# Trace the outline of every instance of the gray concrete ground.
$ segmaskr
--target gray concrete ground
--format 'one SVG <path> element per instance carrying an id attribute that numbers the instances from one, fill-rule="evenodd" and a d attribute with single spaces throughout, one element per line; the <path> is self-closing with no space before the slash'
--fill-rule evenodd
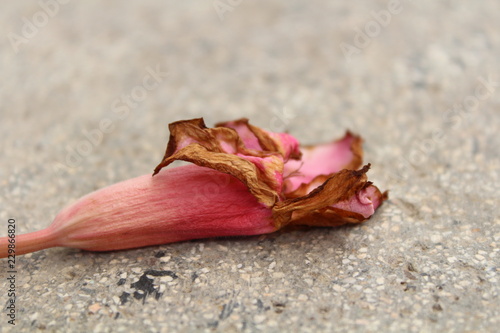
<path id="1" fill-rule="evenodd" d="M 168 135 L 167 124 L 172 121 L 203 116 L 208 124 L 246 116 L 256 125 L 276 131 L 287 130 L 306 144 L 336 139 L 348 128 L 365 137 L 365 161 L 373 163 L 370 178 L 382 189 L 390 189 L 390 199 L 369 222 L 354 228 L 288 230 L 264 236 L 229 239 L 210 239 L 110 253 L 91 253 L 59 247 L 16 258 L 16 326 L 8 324 L 7 260 L 1 260 L 1 332 L 187 332 L 198 331 L 237 332 L 354 332 L 493 332 L 499 321 L 499 192 L 500 64 L 499 3 L 494 1 L 364 1 L 348 2 L 304 1 L 84 1 L 43 0 L 39 2 L 8 2 L 0 12 L 0 68 L 1 156 L 0 235 L 6 235 L 8 218 L 15 219 L 18 234 L 45 228 L 61 207 L 92 190 L 138 175 L 150 173 L 162 156 Z M 140 96 L 145 77 L 156 71 L 157 83 Z M 91 140 L 88 135 L 101 130 L 103 119 L 109 119 L 112 129 Z"/>

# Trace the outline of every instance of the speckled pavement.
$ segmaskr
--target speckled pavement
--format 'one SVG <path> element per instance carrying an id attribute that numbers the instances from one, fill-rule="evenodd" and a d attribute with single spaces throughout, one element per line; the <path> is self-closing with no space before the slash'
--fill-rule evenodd
<path id="1" fill-rule="evenodd" d="M 109 253 L 92 253 L 60 247 L 17 257 L 15 285 L 15 326 L 9 324 L 7 260 L 0 260 L 0 332 L 493 332 L 500 324 L 499 271 L 500 95 L 500 33 L 500 3 L 493 1 L 367 1 L 345 2 L 299 1 L 94 1 L 42 0 L 38 2 L 8 2 L 0 12 L 0 117 L 0 235 L 5 236 L 9 219 L 15 220 L 17 234 L 45 228 L 61 208 L 88 192 L 125 179 L 151 172 L 162 157 L 168 136 L 168 122 L 203 116 L 208 124 L 247 116 L 256 125 L 275 131 L 288 131 L 308 145 L 340 137 L 347 128 L 364 136 L 365 161 L 373 164 L 368 177 L 383 190 L 390 190 L 390 198 L 369 221 L 355 227 L 294 229 L 263 236 L 201 240 Z"/>

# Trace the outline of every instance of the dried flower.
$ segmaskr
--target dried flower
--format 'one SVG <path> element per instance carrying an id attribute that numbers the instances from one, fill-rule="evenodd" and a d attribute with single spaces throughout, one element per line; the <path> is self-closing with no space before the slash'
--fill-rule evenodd
<path id="1" fill-rule="evenodd" d="M 369 218 L 388 196 L 368 181 L 366 175 L 370 165 L 362 166 L 361 138 L 349 132 L 341 139 L 327 144 L 300 148 L 297 140 L 289 134 L 269 132 L 249 124 L 246 119 L 218 124 L 215 128 L 207 128 L 201 118 L 173 123 L 169 125 L 171 135 L 164 157 L 154 171 L 153 177 L 146 175 L 118 183 L 89 194 L 62 210 L 48 228 L 16 237 L 16 254 L 22 254 L 57 246 L 73 247 L 93 251 L 105 251 L 132 248 L 207 237 L 253 235 L 273 232 L 287 225 L 300 224 L 315 226 L 336 226 L 348 223 L 359 223 Z M 0 257 L 7 257 L 8 238 L 4 237 L 0 239 Z M 167 169 L 162 169 L 177 159 L 195 164 Z"/>

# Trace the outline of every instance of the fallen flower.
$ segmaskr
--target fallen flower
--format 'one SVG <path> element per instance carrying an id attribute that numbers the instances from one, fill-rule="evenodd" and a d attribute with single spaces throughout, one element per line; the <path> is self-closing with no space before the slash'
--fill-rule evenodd
<path id="1" fill-rule="evenodd" d="M 92 251 L 106 251 L 133 248 L 208 237 L 253 235 L 273 232 L 287 225 L 336 226 L 348 223 L 359 223 L 369 218 L 387 197 L 387 193 L 381 193 L 366 177 L 370 164 L 362 166 L 362 138 L 349 132 L 340 140 L 317 146 L 299 148 L 297 140 L 289 134 L 269 132 L 252 125 L 245 119 L 218 124 L 213 128 L 206 128 L 202 118 L 175 122 L 169 125 L 170 137 L 164 157 L 154 171 L 153 177 L 146 175 L 121 182 L 88 194 L 61 211 L 50 226 L 43 230 L 15 236 L 15 249 L 8 237 L 0 238 L 0 257 L 6 257 L 10 254 L 18 255 L 58 246 L 77 248 Z M 162 169 L 177 159 L 195 164 L 167 169 Z"/>

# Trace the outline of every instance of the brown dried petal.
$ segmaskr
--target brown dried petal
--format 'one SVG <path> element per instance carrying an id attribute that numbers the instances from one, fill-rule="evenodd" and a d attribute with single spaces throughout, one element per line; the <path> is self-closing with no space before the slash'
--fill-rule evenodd
<path id="1" fill-rule="evenodd" d="M 335 226 L 347 223 L 355 223 L 367 220 L 362 214 L 337 208 L 333 205 L 343 202 L 351 200 L 361 191 L 372 185 L 367 180 L 366 172 L 370 169 L 370 163 L 359 170 L 350 170 L 344 169 L 334 174 L 321 185 L 305 196 L 289 199 L 277 203 L 273 208 L 273 217 L 278 228 L 290 223 L 295 224 L 303 224 L 315 226 Z M 381 202 L 387 198 L 386 193 L 382 194 L 376 189 L 375 193 L 378 197 L 376 202 Z"/>
<path id="2" fill-rule="evenodd" d="M 169 125 L 171 135 L 163 161 L 155 169 L 153 175 L 157 174 L 161 169 L 176 160 L 184 160 L 200 166 L 207 167 L 235 176 L 247 186 L 252 194 L 262 203 L 269 207 L 273 206 L 279 199 L 281 193 L 283 166 L 283 158 L 280 154 L 270 151 L 260 151 L 252 149 L 247 149 L 237 133 L 234 129 L 226 127 L 207 128 L 202 118 L 176 122 Z M 264 133 L 257 130 L 259 142 L 267 148 L 271 146 L 272 139 Z"/>

